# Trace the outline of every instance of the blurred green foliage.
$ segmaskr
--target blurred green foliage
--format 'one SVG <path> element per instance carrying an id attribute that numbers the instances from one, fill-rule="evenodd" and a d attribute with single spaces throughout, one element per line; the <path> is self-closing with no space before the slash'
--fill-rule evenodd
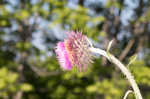
<path id="1" fill-rule="evenodd" d="M 62 71 L 56 59 L 54 48 L 56 44 L 60 39 L 55 35 L 60 35 L 54 31 L 62 32 L 65 30 L 70 30 L 81 31 L 91 39 L 96 47 L 102 47 L 106 50 L 106 42 L 114 38 L 118 41 L 111 47 L 111 53 L 114 53 L 119 59 L 119 56 L 125 49 L 131 39 L 135 41 L 123 60 L 125 64 L 131 63 L 128 67 L 133 74 L 140 88 L 143 95 L 144 99 L 150 99 L 150 59 L 150 23 L 149 25 L 150 18 L 149 7 L 150 1 L 146 0 L 132 0 L 127 3 L 127 0 L 110 0 L 93 2 L 92 0 L 0 0 L 0 99 L 86 99 L 121 99 L 127 90 L 132 89 L 125 77 L 117 68 L 101 57 L 95 57 L 94 62 L 85 72 L 80 72 L 75 69 L 68 71 Z M 120 13 L 129 9 L 134 12 L 131 17 L 125 17 L 128 12 Z M 132 55 L 139 53 L 143 57 L 137 60 L 132 56 Z M 136 7 L 130 9 L 130 3 L 136 5 Z M 134 94 L 129 95 L 129 99 L 134 99 Z M 143 51 L 136 51 L 141 47 Z M 36 36 L 40 37 L 35 42 Z M 127 23 L 123 23 L 124 20 Z"/>

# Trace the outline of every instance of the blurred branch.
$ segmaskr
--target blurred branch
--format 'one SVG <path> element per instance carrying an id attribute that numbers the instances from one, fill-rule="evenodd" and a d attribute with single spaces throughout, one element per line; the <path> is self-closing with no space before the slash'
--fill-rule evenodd
<path id="1" fill-rule="evenodd" d="M 143 46 L 145 40 L 146 41 L 147 40 L 147 36 L 142 36 L 139 40 L 138 47 L 137 45 L 136 53 L 140 52 L 144 45 Z"/>
<path id="2" fill-rule="evenodd" d="M 42 76 L 55 76 L 61 74 L 61 72 L 60 71 L 56 71 L 50 72 L 45 69 L 38 68 L 37 66 L 30 66 L 31 68 L 37 75 Z"/>
<path id="3" fill-rule="evenodd" d="M 23 69 L 24 68 L 23 65 L 20 64 L 17 69 L 18 69 L 19 75 L 19 79 L 18 83 L 20 83 L 24 80 Z M 23 92 L 19 89 L 13 98 L 14 99 L 21 99 L 23 95 Z M 24 57 L 22 56 L 21 59 L 22 57 L 21 61 Z"/>
<path id="4" fill-rule="evenodd" d="M 20 90 L 19 90 L 16 95 L 15 95 L 13 99 L 21 99 L 23 94 L 24 93 Z"/>
<path id="5" fill-rule="evenodd" d="M 32 25 L 29 24 L 29 19 L 23 20 L 25 21 L 20 22 L 20 25 L 18 29 L 18 32 L 20 32 L 20 41 L 23 42 L 30 42 L 31 38 L 32 38 L 32 34 L 35 28 L 36 24 L 36 18 L 38 17 L 35 17 L 34 24 Z M 28 56 L 26 51 L 22 51 L 24 52 L 19 52 L 20 56 L 19 61 L 20 65 L 18 66 L 18 70 L 17 70 L 19 74 L 19 79 L 18 83 L 20 84 L 24 82 L 25 80 L 24 70 L 25 71 L 26 60 Z M 23 93 L 23 91 L 19 89 L 15 95 L 14 95 L 13 99 L 22 99 Z M 24 8 L 25 7 L 23 2 L 25 1 L 22 1 L 21 4 L 22 6 L 20 7 Z"/>
<path id="6" fill-rule="evenodd" d="M 79 2 L 79 5 L 83 6 L 84 4 L 84 0 L 79 0 L 78 4 Z"/>
<path id="7" fill-rule="evenodd" d="M 144 28 L 142 32 L 143 32 L 143 33 L 142 37 L 139 37 L 139 41 L 136 51 L 136 53 L 140 52 L 140 51 L 143 47 L 144 42 L 146 41 L 148 36 L 146 35 L 148 32 L 148 22 L 144 22 L 146 23 L 142 23 L 144 24 Z M 147 10 L 149 11 L 149 7 Z M 146 13 L 145 12 L 145 14 L 146 14 Z"/>
<path id="8" fill-rule="evenodd" d="M 121 61 L 125 58 L 128 53 L 133 45 L 135 41 L 135 39 L 131 39 L 124 50 L 123 51 L 120 56 L 119 59 Z"/>
<path id="9" fill-rule="evenodd" d="M 111 21 L 108 20 L 108 16 L 106 16 L 107 19 L 104 23 L 103 28 L 102 26 L 102 31 L 107 34 L 110 33 L 110 28 L 109 30 L 110 26 L 109 28 L 109 22 Z M 104 48 L 106 49 L 108 45 L 109 41 L 108 37 L 109 39 L 108 35 L 105 35 L 104 38 Z M 107 63 L 107 59 L 104 57 L 102 57 L 102 64 L 104 67 Z M 109 14 L 109 11 L 108 12 Z"/>
<path id="10" fill-rule="evenodd" d="M 137 17 L 135 19 L 135 23 L 130 26 L 131 28 L 132 26 L 131 31 L 131 32 L 134 36 L 128 43 L 125 48 L 122 52 L 120 56 L 119 57 L 120 62 L 121 61 L 125 58 L 132 47 L 134 45 L 136 38 L 139 39 L 140 38 L 141 40 L 142 37 L 139 37 L 141 33 L 143 33 L 146 28 L 145 29 L 145 25 L 144 28 L 141 28 L 140 26 L 141 24 L 138 20 L 142 14 L 143 12 L 142 11 L 144 7 L 143 2 L 143 0 L 140 0 L 139 3 L 139 7 L 135 9 Z M 139 52 L 139 51 L 141 48 L 142 47 L 141 44 L 143 41 L 139 40 L 138 46 L 137 50 L 139 50 L 135 52 Z"/>
<path id="11" fill-rule="evenodd" d="M 106 34 L 107 33 L 108 36 L 105 37 L 104 46 L 105 44 L 105 49 L 106 49 L 110 40 L 110 38 L 115 40 L 114 41 L 113 45 L 115 46 L 117 41 L 117 34 L 119 33 L 120 29 L 120 23 L 121 25 L 120 16 L 122 11 L 120 8 L 119 11 L 118 15 L 114 16 L 116 15 L 113 13 L 113 17 L 115 17 L 111 20 L 110 21 L 109 17 L 108 15 L 109 15 L 112 13 L 109 11 L 108 10 L 108 14 L 106 17 L 107 19 L 103 26 L 102 32 L 103 30 Z M 115 31 L 115 33 L 111 36 L 113 37 L 109 37 L 112 35 L 109 34 L 111 29 L 111 27 L 112 29 L 114 25 Z M 107 60 L 104 56 L 102 59 L 102 65 L 106 65 L 107 64 Z M 124 4 L 124 0 L 120 0 L 119 4 L 120 2 L 120 5 L 122 5 Z M 112 26 L 110 26 L 110 24 L 112 21 L 112 24 L 115 24 Z M 115 9 L 113 8 L 112 8 L 113 10 Z M 112 1 L 115 2 L 117 1 Z"/>

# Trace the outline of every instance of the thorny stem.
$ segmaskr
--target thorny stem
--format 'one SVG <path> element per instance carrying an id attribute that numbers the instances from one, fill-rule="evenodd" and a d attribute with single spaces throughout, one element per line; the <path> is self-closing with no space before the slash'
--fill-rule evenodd
<path id="1" fill-rule="evenodd" d="M 111 54 L 109 52 L 109 54 L 105 51 L 101 49 L 91 47 L 90 50 L 92 52 L 97 53 L 105 57 L 111 62 L 115 64 L 122 72 L 126 77 L 127 79 L 130 83 L 134 91 L 134 92 L 136 99 L 143 99 L 139 89 L 134 79 L 134 78 L 128 69 L 115 57 Z"/>

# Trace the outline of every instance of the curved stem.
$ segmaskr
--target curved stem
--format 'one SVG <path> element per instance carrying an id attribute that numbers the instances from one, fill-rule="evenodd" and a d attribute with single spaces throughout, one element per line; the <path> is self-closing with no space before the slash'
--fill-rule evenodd
<path id="1" fill-rule="evenodd" d="M 130 90 L 128 90 L 123 98 L 123 99 L 127 99 L 127 96 L 134 91 Z"/>
<path id="2" fill-rule="evenodd" d="M 134 93 L 136 97 L 136 99 L 143 99 L 139 89 L 134 79 L 134 78 L 130 72 L 117 58 L 110 54 L 107 54 L 107 52 L 103 50 L 96 48 L 90 48 L 90 51 L 96 53 L 97 53 L 105 57 L 110 61 L 116 65 L 122 72 L 127 78 L 131 85 L 134 91 Z"/>

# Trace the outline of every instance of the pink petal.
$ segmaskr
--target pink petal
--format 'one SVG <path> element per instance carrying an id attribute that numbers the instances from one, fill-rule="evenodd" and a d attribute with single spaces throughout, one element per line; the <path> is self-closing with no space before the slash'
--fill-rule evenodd
<path id="1" fill-rule="evenodd" d="M 71 62 L 70 61 L 66 50 L 65 49 L 64 42 L 58 42 L 56 48 L 55 52 L 56 52 L 58 60 L 61 66 L 64 70 L 71 70 L 72 68 Z"/>

